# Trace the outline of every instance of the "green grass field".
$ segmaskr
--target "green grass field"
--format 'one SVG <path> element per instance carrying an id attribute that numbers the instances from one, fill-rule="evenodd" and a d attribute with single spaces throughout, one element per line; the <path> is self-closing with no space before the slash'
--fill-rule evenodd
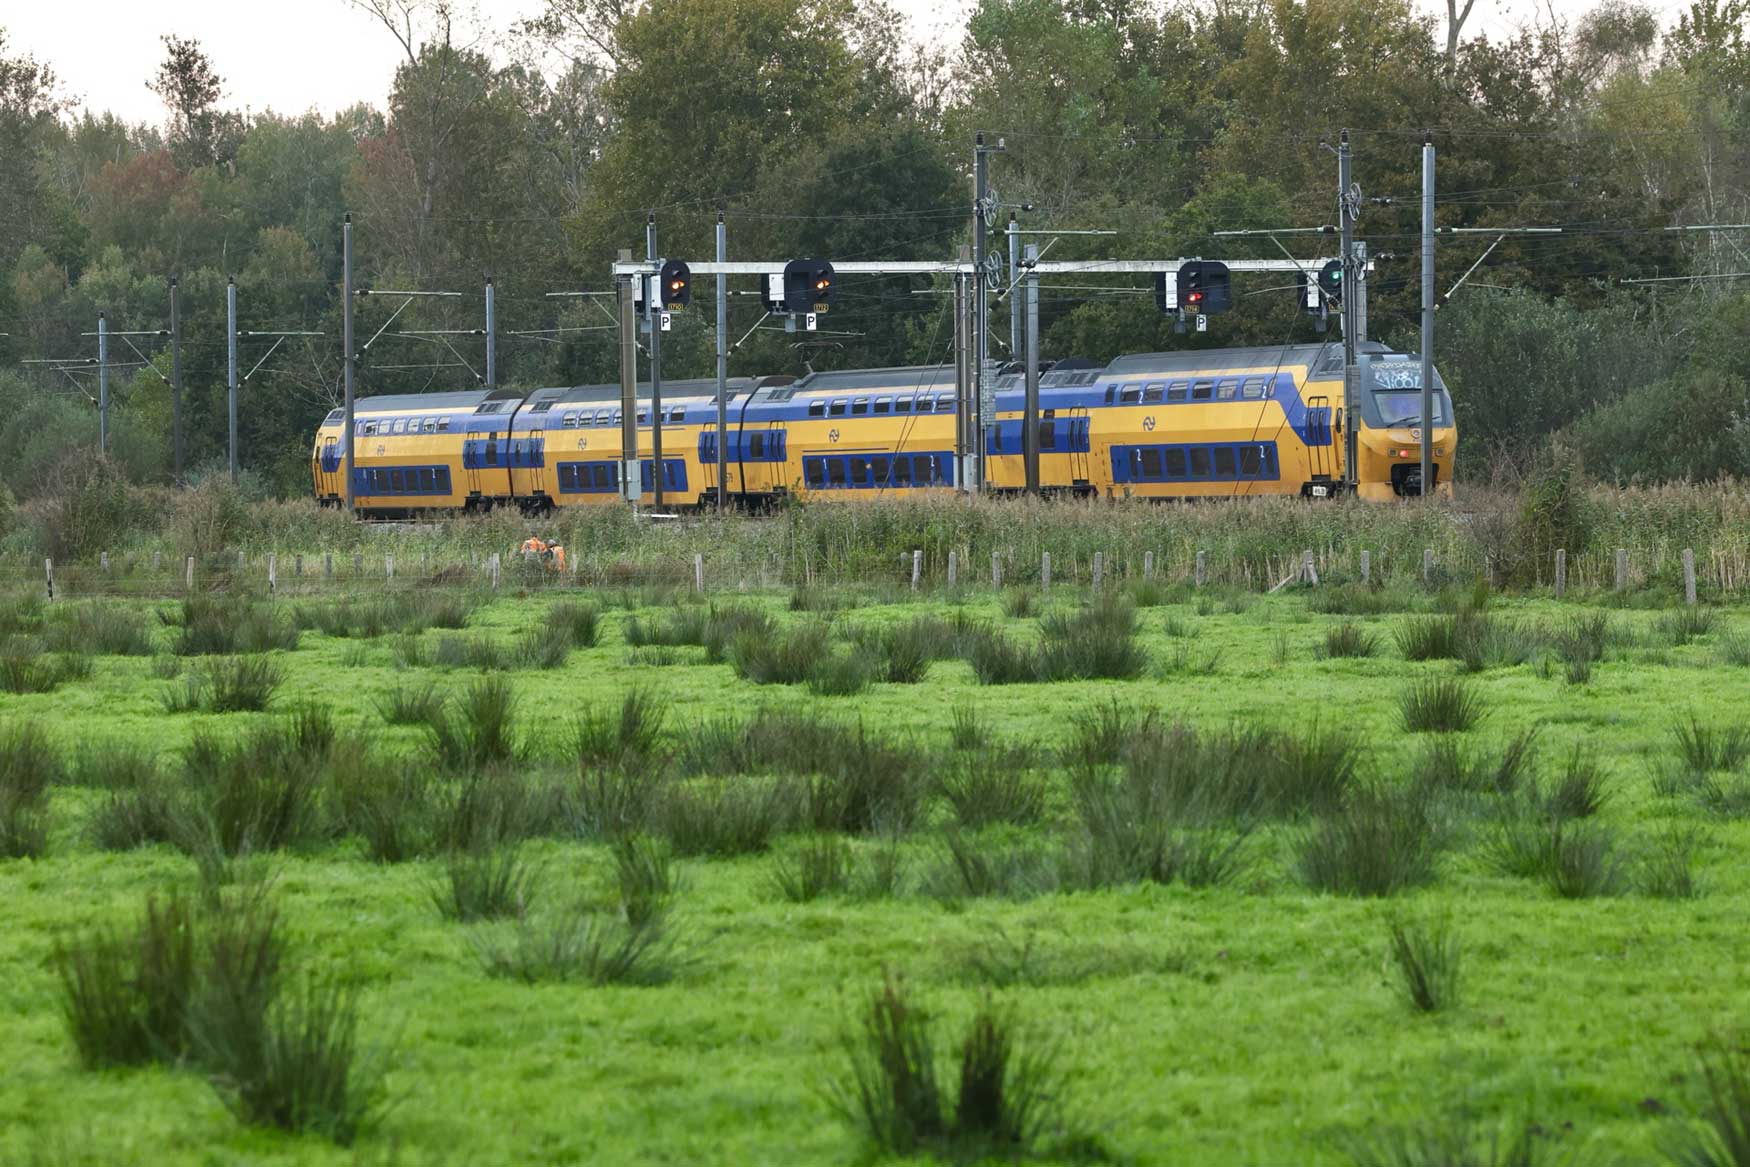
<path id="1" fill-rule="evenodd" d="M 943 1062 L 985 996 L 1015 1019 L 1023 1046 L 1050 1058 L 1063 1104 L 1034 1148 L 1038 1158 L 1209 1164 L 1353 1163 L 1361 1140 L 1491 1134 L 1533 1122 L 1535 1162 L 1658 1162 L 1677 1129 L 1703 1130 L 1699 1046 L 1744 1022 L 1750 954 L 1750 792 L 1741 749 L 1693 766 L 1680 760 L 1679 729 L 1744 733 L 1750 612 L 1723 608 L 1688 628 L 1675 611 L 1495 596 L 1481 617 L 1458 595 L 1298 591 L 1272 596 L 1144 590 L 1133 616 L 1143 671 L 1132 679 L 980 684 L 967 660 L 936 659 L 918 683 L 875 682 L 842 697 L 738 676 L 739 640 L 714 664 L 701 646 L 628 647 L 627 620 L 662 628 L 689 598 L 602 592 L 500 596 L 468 612 L 465 629 L 338 637 L 309 626 L 324 598 L 259 600 L 258 609 L 307 610 L 296 648 L 266 653 L 284 674 L 267 712 L 166 711 L 205 658 L 171 653 L 188 631 L 159 621 L 178 604 L 103 600 L 106 608 L 144 615 L 150 655 L 97 655 L 48 692 L 0 694 L 7 729 L 35 723 L 67 760 L 143 746 L 174 791 L 197 734 L 229 740 L 315 704 L 331 709 L 343 755 L 402 756 L 431 783 L 399 809 L 417 840 L 411 860 L 379 863 L 330 793 L 294 845 L 202 867 L 189 840 L 99 850 L 93 824 L 116 792 L 81 783 L 80 767 L 46 790 L 47 836 L 36 855 L 0 860 L 0 979 L 7 1069 L 0 1090 L 0 1163 L 859 1163 L 881 1155 L 828 1101 L 850 1065 L 844 1044 L 889 969 L 934 1017 Z M 619 911 L 607 833 L 565 809 L 579 778 L 576 721 L 640 687 L 662 705 L 663 786 L 715 792 L 751 783 L 773 792 L 771 840 L 677 860 L 662 984 L 531 983 L 487 974 L 480 946 L 515 935 L 516 923 L 457 923 L 437 910 L 447 848 L 414 826 L 440 820 L 467 768 L 440 774 L 421 725 L 386 725 L 377 705 L 400 687 L 460 694 L 487 673 L 429 662 L 484 637 L 507 653 L 521 759 L 509 768 L 533 809 L 503 833 L 531 871 L 530 929 L 586 907 L 607 922 Z M 242 1123 L 196 1064 L 85 1070 L 69 1035 L 51 952 L 100 924 L 130 925 L 149 893 L 266 877 L 298 971 L 358 989 L 360 1044 L 383 1058 L 382 1105 L 351 1145 Z M 1206 878 L 1088 880 L 1074 858 L 1097 853 L 1076 788 L 1187 766 L 1168 727 L 1182 721 L 1202 734 L 1195 764 L 1216 767 L 1250 728 L 1304 740 L 1349 733 L 1360 772 L 1325 803 L 1207 807 L 1208 785 L 1173 805 L 1185 837 L 1233 842 L 1225 869 Z M 802 868 L 806 781 L 709 772 L 711 729 L 766 709 L 797 710 L 852 722 L 911 751 L 916 810 L 846 836 L 851 887 L 793 903 L 776 877 Z M 785 630 L 831 620 L 828 654 L 845 657 L 851 636 L 935 615 L 940 635 L 988 620 L 1030 646 L 1042 621 L 1086 606 L 1087 594 L 1060 589 L 1017 619 L 987 587 L 955 596 L 848 592 L 837 611 L 791 612 L 787 594 L 723 595 L 716 604 L 763 609 Z M 1374 849 L 1426 849 L 1432 873 L 1389 896 L 1336 894 L 1308 885 L 1306 848 L 1374 787 L 1421 791 L 1417 823 Z M 955 723 L 1023 751 L 994 766 L 1036 775 L 1043 802 L 998 825 L 969 828 L 939 787 L 956 768 Z M 1461 952 L 1458 1000 L 1427 1014 L 1405 1002 L 1388 945 L 1391 921 L 1451 930 Z M 1501 840 L 1515 824 L 1541 839 L 1555 823 L 1591 846 L 1568 879 L 1503 873 Z M 1404 694 L 1429 679 L 1455 679 L 1483 716 L 1463 733 L 1410 733 L 1404 727 Z M 545 669 L 515 655 L 557 602 L 597 607 L 599 638 Z M 1082 719 L 1115 701 L 1130 714 L 1119 737 L 1156 735 L 1152 763 L 1125 749 L 1073 776 L 1066 762 L 1091 731 Z M 1535 729 L 1533 764 L 1506 793 L 1449 773 L 1456 758 L 1482 775 L 1515 738 Z M 14 659 L 79 645 L 49 634 L 69 614 L 10 607 Z M 1472 635 L 1471 659 L 1406 660 L 1399 638 L 1420 621 Z M 1602 773 L 1602 808 L 1553 809 L 1562 776 L 1591 767 Z M 680 825 L 679 811 L 640 824 L 685 852 L 722 823 Z M 1373 655 L 1328 657 L 1327 633 L 1352 622 Z M 897 853 L 898 886 L 858 892 L 861 876 Z M 1687 897 L 1653 875 L 1662 858 L 1690 871 L 1698 893 Z M 1381 1164 L 1487 1162 L 1406 1153 Z M 982 855 L 988 887 L 962 875 Z"/>

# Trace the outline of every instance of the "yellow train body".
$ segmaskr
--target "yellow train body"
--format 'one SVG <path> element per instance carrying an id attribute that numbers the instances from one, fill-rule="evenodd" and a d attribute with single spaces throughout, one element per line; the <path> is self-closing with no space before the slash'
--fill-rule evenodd
<path id="1" fill-rule="evenodd" d="M 1345 402 L 1341 349 L 1325 345 L 1152 354 L 1118 358 L 1103 368 L 1067 361 L 1041 376 L 1039 482 L 1046 491 L 1118 498 L 1193 499 L 1282 494 L 1328 496 L 1342 489 L 1345 425 L 1357 425 L 1359 496 L 1380 501 L 1420 493 L 1420 448 L 1425 434 L 1433 444 L 1434 490 L 1450 492 L 1457 434 L 1446 389 L 1435 380 L 1432 426 L 1420 417 L 1420 362 L 1369 344 L 1361 354 L 1356 403 Z M 589 386 L 532 391 L 465 392 L 366 398 L 355 406 L 355 502 L 361 511 L 385 516 L 517 506 L 529 511 L 619 503 L 625 462 L 618 386 Z M 738 379 L 730 384 L 722 461 L 726 492 L 737 502 L 764 504 L 788 497 L 860 500 L 951 491 L 963 469 L 955 455 L 959 418 L 950 368 L 915 367 L 812 374 L 805 378 Z M 712 505 L 720 471 L 715 383 L 702 380 L 665 385 L 659 467 L 648 398 L 639 399 L 636 425 L 641 497 L 680 508 Z M 1022 378 L 1010 373 L 999 378 L 982 437 L 986 483 L 1000 493 L 1024 489 Z M 327 503 L 343 498 L 341 414 L 337 409 L 320 426 L 312 453 L 316 496 Z"/>

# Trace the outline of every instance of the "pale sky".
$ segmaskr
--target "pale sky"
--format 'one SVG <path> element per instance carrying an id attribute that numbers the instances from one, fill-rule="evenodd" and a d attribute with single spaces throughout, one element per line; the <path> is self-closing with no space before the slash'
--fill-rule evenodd
<path id="1" fill-rule="evenodd" d="M 225 82 L 224 107 L 296 113 L 312 107 L 329 114 L 363 99 L 382 108 L 401 52 L 397 43 L 372 17 L 339 0 L 15 0 L 0 17 L 13 53 L 29 52 L 55 69 L 64 91 L 94 111 L 110 110 L 131 121 L 162 122 L 164 106 L 145 86 L 162 57 L 159 35 L 170 33 L 199 40 Z M 1464 32 L 1501 36 L 1528 22 L 1549 3 L 1570 16 L 1592 6 L 1592 0 L 1478 0 Z M 893 0 L 910 22 L 913 39 L 955 42 L 971 0 Z M 479 10 L 496 37 L 505 37 L 516 21 L 541 10 L 540 0 L 479 0 Z M 1667 25 L 1686 5 L 1685 0 L 1654 0 Z M 1421 1 L 1444 21 L 1444 0 Z"/>

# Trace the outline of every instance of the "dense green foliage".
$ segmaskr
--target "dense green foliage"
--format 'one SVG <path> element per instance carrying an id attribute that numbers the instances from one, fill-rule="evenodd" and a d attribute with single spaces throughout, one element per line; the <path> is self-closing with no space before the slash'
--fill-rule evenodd
<path id="1" fill-rule="evenodd" d="M 1743 267 L 1732 232 L 1669 233 L 1669 225 L 1743 221 L 1750 153 L 1750 69 L 1745 0 L 1700 0 L 1672 12 L 1616 1 L 1505 35 L 1444 27 L 1403 0 L 1261 0 L 1213 7 L 1157 0 L 979 0 L 955 42 L 907 45 L 902 19 L 873 0 L 552 0 L 493 53 L 451 5 L 368 2 L 404 50 L 385 109 L 358 106 L 331 117 L 231 109 L 225 82 L 249 63 L 209 58 L 197 41 L 167 37 L 159 66 L 135 59 L 167 109 L 161 128 L 77 108 L 45 63 L 0 32 L 0 339 L 0 361 L 88 354 L 98 311 L 119 331 L 166 327 L 166 276 L 181 278 L 189 472 L 222 460 L 225 440 L 224 286 L 236 275 L 243 330 L 310 329 L 324 336 L 288 340 L 245 386 L 243 460 L 273 492 L 302 492 L 311 427 L 338 396 L 340 218 L 355 214 L 360 284 L 463 291 L 462 299 L 414 305 L 397 328 L 477 327 L 485 272 L 498 281 L 501 381 L 515 385 L 612 380 L 616 355 L 595 304 L 544 297 L 552 289 L 606 287 L 606 262 L 656 214 L 664 254 L 707 257 L 719 208 L 728 216 L 731 256 L 944 257 L 967 238 L 967 149 L 975 129 L 1005 140 L 991 182 L 1029 228 L 1112 228 L 1117 237 L 1059 236 L 1051 256 L 1213 254 L 1280 258 L 1270 238 L 1212 239 L 1215 229 L 1325 224 L 1332 219 L 1333 162 L 1320 143 L 1350 127 L 1363 190 L 1396 201 L 1367 207 L 1360 229 L 1381 261 L 1371 280 L 1371 334 L 1414 348 L 1417 151 L 1425 127 L 1440 145 L 1441 226 L 1563 224 L 1562 236 L 1507 236 L 1441 315 L 1440 361 L 1457 397 L 1467 475 L 1503 446 L 1522 451 L 1571 426 L 1589 473 L 1624 481 L 1746 473 L 1747 300 L 1728 279 L 1623 290 L 1621 277 L 1730 275 Z M 1187 338 L 1122 281 L 1067 277 L 1044 291 L 1046 354 L 1099 358 L 1156 348 L 1314 339 L 1289 290 L 1242 285 L 1237 311 Z M 753 331 L 730 359 L 737 374 L 943 359 L 950 340 L 945 298 L 911 278 L 846 278 L 828 336 L 797 350 L 782 332 Z M 93 442 L 93 369 L 0 374 L 0 404 L 15 423 L 0 442 L 0 477 L 18 500 L 56 491 L 59 454 Z M 136 483 L 172 478 L 167 346 L 144 336 L 113 347 L 114 457 Z M 380 339 L 362 368 L 365 392 L 472 386 L 484 368 L 479 340 Z M 687 313 L 665 347 L 671 377 L 711 371 L 709 312 Z M 1443 291 L 1483 252 L 1486 235 L 1442 242 Z M 367 297 L 358 323 L 371 336 L 396 305 Z M 994 355 L 1006 355 L 1005 301 L 994 306 Z M 747 334 L 758 310 L 737 299 L 730 327 Z M 246 370 L 271 342 L 244 338 Z M 1328 242 L 1283 237 L 1309 257 Z"/>

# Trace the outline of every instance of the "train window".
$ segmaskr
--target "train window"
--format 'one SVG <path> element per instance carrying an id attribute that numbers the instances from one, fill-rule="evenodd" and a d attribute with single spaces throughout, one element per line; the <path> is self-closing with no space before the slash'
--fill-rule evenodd
<path id="1" fill-rule="evenodd" d="M 362 436 L 372 436 L 376 434 L 378 423 L 374 421 L 368 421 L 363 423 L 362 430 Z"/>
<path id="2" fill-rule="evenodd" d="M 1146 447 L 1141 449 L 1141 474 L 1144 479 L 1157 480 L 1163 478 L 1162 459 L 1162 451 L 1156 447 Z"/>
<path id="3" fill-rule="evenodd" d="M 488 438 L 485 447 L 484 463 L 488 466 L 498 466 L 498 442 L 495 435 Z"/>
<path id="4" fill-rule="evenodd" d="M 451 490 L 449 467 L 441 466 L 435 470 L 437 492 L 443 494 L 449 494 Z"/>
<path id="5" fill-rule="evenodd" d="M 905 455 L 896 455 L 893 462 L 893 468 L 892 479 L 896 485 L 910 486 L 912 479 L 912 469 L 910 457 Z"/>
<path id="6" fill-rule="evenodd" d="M 550 406 L 552 401 L 539 401 L 531 404 L 527 411 L 530 415 L 546 413 Z"/>
<path id="7" fill-rule="evenodd" d="M 1248 444 L 1240 448 L 1239 461 L 1240 473 L 1242 477 L 1258 477 L 1261 472 L 1262 455 L 1260 446 Z"/>
<path id="8" fill-rule="evenodd" d="M 878 487 L 887 486 L 890 474 L 889 461 L 886 456 L 877 456 L 868 460 L 873 482 Z"/>
<path id="9" fill-rule="evenodd" d="M 1226 478 L 1234 478 L 1236 473 L 1235 462 L 1235 454 L 1233 448 L 1228 446 L 1222 446 L 1214 448 L 1214 472 L 1217 477 Z"/>
<path id="10" fill-rule="evenodd" d="M 834 457 L 826 460 L 829 483 L 833 486 L 844 486 L 846 482 L 844 459 Z"/>
<path id="11" fill-rule="evenodd" d="M 684 421 L 685 413 L 685 407 L 676 407 L 671 411 L 669 419 L 670 423 L 679 423 Z"/>
<path id="12" fill-rule="evenodd" d="M 451 419 L 447 414 L 438 418 L 438 432 L 446 432 L 450 429 Z"/>
<path id="13" fill-rule="evenodd" d="M 1139 402 L 1141 398 L 1141 386 L 1127 385 L 1122 387 L 1119 398 L 1121 404 L 1131 404 Z"/>
<path id="14" fill-rule="evenodd" d="M 1169 384 L 1166 398 L 1168 402 L 1183 402 L 1187 400 L 1190 382 L 1186 381 L 1174 381 Z"/>
<path id="15" fill-rule="evenodd" d="M 912 399 L 908 397 L 896 397 L 895 402 L 894 409 L 896 413 L 908 413 L 912 411 Z"/>
<path id="16" fill-rule="evenodd" d="M 868 411 L 868 399 L 864 398 L 857 398 L 852 401 L 850 412 L 854 415 L 866 414 Z"/>
<path id="17" fill-rule="evenodd" d="M 1117 385 L 1108 385 L 1105 391 L 1105 395 L 1104 399 L 1106 404 L 1111 405 L 1116 401 Z"/>
<path id="18" fill-rule="evenodd" d="M 636 424 L 641 425 L 647 424 L 649 419 L 649 411 L 647 407 L 638 409 L 636 416 Z"/>
<path id="19" fill-rule="evenodd" d="M 394 469 L 390 471 L 390 491 L 393 493 L 402 493 L 404 489 L 403 472 L 399 469 Z"/>
<path id="20" fill-rule="evenodd" d="M 621 408 L 616 408 L 612 411 L 611 420 L 611 424 L 616 425 L 620 425 L 623 420 L 623 412 Z"/>
<path id="21" fill-rule="evenodd" d="M 1143 403 L 1157 403 L 1162 401 L 1166 384 L 1165 382 L 1153 382 L 1146 385 L 1143 390 L 1142 399 Z"/>
<path id="22" fill-rule="evenodd" d="M 835 417 L 844 416 L 847 408 L 847 403 L 845 399 L 836 399 L 831 402 L 828 411 L 829 416 Z"/>
<path id="23" fill-rule="evenodd" d="M 1186 455 L 1184 450 L 1175 448 L 1168 448 L 1165 452 L 1165 476 L 1171 478 L 1182 478 L 1186 475 L 1187 467 Z"/>
<path id="24" fill-rule="evenodd" d="M 336 423 L 342 420 L 345 411 L 341 409 L 334 409 L 324 418 L 325 424 L 329 424 Z"/>
<path id="25" fill-rule="evenodd" d="M 1228 378 L 1218 382 L 1216 393 L 1216 400 L 1233 400 L 1237 395 L 1239 384 L 1238 379 Z"/>
<path id="26" fill-rule="evenodd" d="M 437 430 L 437 423 L 438 419 L 435 417 L 426 417 L 421 424 L 422 433 L 435 433 Z"/>
<path id="27" fill-rule="evenodd" d="M 878 414 L 887 414 L 891 412 L 892 408 L 892 400 L 889 398 L 878 398 L 873 401 L 873 413 Z"/>
<path id="28" fill-rule="evenodd" d="M 566 411 L 562 417 L 562 428 L 576 428 L 578 425 L 578 414 L 574 411 Z"/>
<path id="29" fill-rule="evenodd" d="M 435 489 L 435 478 L 433 468 L 425 467 L 419 469 L 419 490 L 424 493 L 432 493 Z"/>
<path id="30" fill-rule="evenodd" d="M 1213 392 L 1214 381 L 1197 381 L 1192 387 L 1191 399 L 1195 401 L 1205 401 L 1210 400 Z"/>
<path id="31" fill-rule="evenodd" d="M 825 415 L 826 402 L 820 400 L 810 401 L 808 405 L 808 416 L 813 417 L 820 417 Z"/>
<path id="32" fill-rule="evenodd" d="M 1040 451 L 1050 451 L 1056 449 L 1056 425 L 1054 420 L 1047 422 L 1041 422 L 1038 428 Z"/>
<path id="33" fill-rule="evenodd" d="M 748 451 L 748 457 L 757 460 L 764 458 L 766 441 L 764 433 L 755 433 L 749 436 Z"/>
<path id="34" fill-rule="evenodd" d="M 915 411 L 918 413 L 927 413 L 932 411 L 932 402 L 927 396 L 919 395 L 915 400 Z"/>
<path id="35" fill-rule="evenodd" d="M 954 412 L 955 408 L 954 397 L 950 394 L 944 394 L 937 397 L 937 412 Z"/>
<path id="36" fill-rule="evenodd" d="M 825 480 L 823 460 L 818 458 L 805 459 L 805 478 L 808 485 L 814 488 L 824 487 Z"/>
<path id="37" fill-rule="evenodd" d="M 848 460 L 850 464 L 850 483 L 854 486 L 867 486 L 869 483 L 867 458 L 852 458 Z"/>
<path id="38" fill-rule="evenodd" d="M 391 431 L 392 434 L 401 434 L 407 431 L 407 423 L 406 419 L 397 419 L 393 424 Z"/>
<path id="39" fill-rule="evenodd" d="M 1195 478 L 1207 478 L 1210 474 L 1210 462 L 1208 449 L 1203 447 L 1195 447 L 1189 450 L 1190 475 Z"/>
<path id="40" fill-rule="evenodd" d="M 1264 377 L 1249 377 L 1242 383 L 1241 394 L 1244 398 L 1254 400 L 1263 398 L 1266 384 Z"/>
<path id="41" fill-rule="evenodd" d="M 608 408 L 603 408 L 596 411 L 594 415 L 594 424 L 603 426 L 611 424 L 613 420 L 613 414 Z"/>

